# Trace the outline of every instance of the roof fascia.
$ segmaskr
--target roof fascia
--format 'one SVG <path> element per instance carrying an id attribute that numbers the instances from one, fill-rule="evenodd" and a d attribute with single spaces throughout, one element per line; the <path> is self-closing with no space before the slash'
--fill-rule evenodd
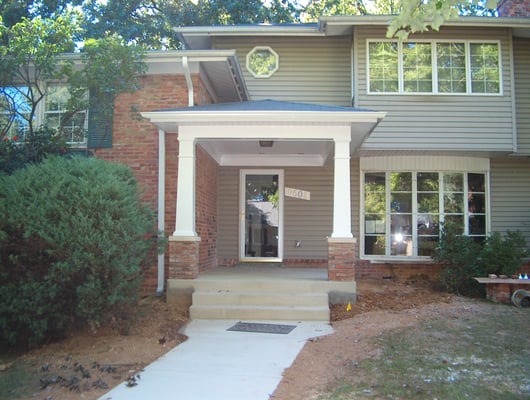
<path id="1" fill-rule="evenodd" d="M 189 111 L 164 111 L 146 112 L 142 113 L 143 117 L 149 119 L 154 123 L 166 123 L 171 122 L 181 124 L 202 124 L 221 123 L 239 123 L 243 122 L 254 123 L 270 123 L 274 122 L 299 124 L 324 123 L 333 125 L 342 124 L 348 124 L 356 122 L 377 122 L 381 120 L 386 116 L 386 112 L 374 111 L 331 112 L 285 111 L 268 110 L 260 111 L 197 111 L 190 107 Z"/>
<path id="2" fill-rule="evenodd" d="M 444 22 L 444 26 L 465 27 L 479 27 L 502 28 L 517 28 L 530 29 L 530 18 L 504 17 L 489 17 L 467 16 L 463 16 L 458 18 L 452 19 Z M 348 27 L 368 25 L 373 26 L 388 26 L 393 18 L 393 15 L 371 15 L 353 16 L 322 16 L 319 20 L 322 32 L 327 32 L 328 27 Z"/>

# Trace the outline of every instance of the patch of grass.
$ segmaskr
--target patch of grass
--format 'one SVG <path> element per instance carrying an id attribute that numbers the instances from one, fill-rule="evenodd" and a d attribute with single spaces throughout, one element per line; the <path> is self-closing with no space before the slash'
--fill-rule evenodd
<path id="1" fill-rule="evenodd" d="M 0 372 L 0 399 L 5 399 L 28 398 L 34 393 L 40 391 L 38 379 L 34 377 L 30 378 L 31 374 L 23 363 L 16 361 L 9 368 L 4 371 Z M 3 357 L 0 357 L 0 365 L 5 361 Z"/>
<path id="2" fill-rule="evenodd" d="M 322 396 L 319 400 L 384 399 L 501 399 L 530 399 L 530 343 L 528 335 L 530 328 L 529 310 L 490 304 L 488 312 L 426 321 L 416 326 L 389 332 L 375 339 L 383 349 L 382 356 L 376 359 L 368 359 L 358 364 L 347 379 L 337 383 L 333 390 Z"/>

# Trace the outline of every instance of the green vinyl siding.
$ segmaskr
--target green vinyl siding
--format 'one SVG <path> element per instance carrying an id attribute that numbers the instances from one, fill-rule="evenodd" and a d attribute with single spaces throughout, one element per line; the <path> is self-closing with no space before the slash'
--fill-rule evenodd
<path id="1" fill-rule="evenodd" d="M 351 106 L 351 36 L 324 38 L 309 37 L 303 38 L 277 37 L 259 38 L 261 37 L 214 38 L 214 45 L 215 49 L 235 49 L 237 52 L 251 100 L 275 99 L 274 100 L 345 106 Z M 246 55 L 258 46 L 268 46 L 278 54 L 279 58 L 278 70 L 268 78 L 255 78 L 246 68 Z"/>
<path id="2" fill-rule="evenodd" d="M 290 167 L 284 169 L 285 186 L 310 192 L 310 200 L 305 200 L 288 197 L 284 197 L 284 259 L 327 259 L 327 237 L 332 233 L 333 183 L 333 165 L 321 167 Z M 220 258 L 238 258 L 239 227 L 239 168 L 229 167 L 221 167 L 219 171 L 218 218 L 218 254 Z M 301 241 L 300 247 L 295 246 L 296 241 Z"/>
<path id="3" fill-rule="evenodd" d="M 525 157 L 514 157 L 512 158 L 495 158 L 491 160 L 490 186 L 491 188 L 491 227 L 493 232 L 520 231 L 525 235 L 530 246 L 530 160 Z"/>
<path id="4" fill-rule="evenodd" d="M 357 27 L 355 31 L 354 44 L 354 52 L 357 62 L 354 72 L 357 85 L 355 93 L 355 106 L 368 109 L 387 111 L 387 116 L 375 129 L 363 145 L 362 150 L 374 150 L 405 151 L 409 150 L 460 151 L 490 151 L 510 153 L 513 149 L 513 130 L 509 30 L 493 29 L 484 30 L 457 28 L 444 28 L 438 33 L 427 33 L 421 36 L 421 41 L 430 40 L 454 42 L 465 40 L 471 43 L 494 41 L 500 43 L 502 81 L 501 94 L 462 94 L 458 93 L 444 94 L 417 93 L 411 94 L 388 94 L 368 93 L 367 72 L 367 40 L 384 40 L 386 31 L 379 27 Z M 414 41 L 415 36 L 411 35 L 410 41 Z M 459 71 L 449 71 L 454 75 Z"/>
<path id="5" fill-rule="evenodd" d="M 514 68 L 515 90 L 516 114 L 517 122 L 518 152 L 524 154 L 530 154 L 530 39 L 526 38 L 514 38 L 513 47 L 514 45 Z"/>

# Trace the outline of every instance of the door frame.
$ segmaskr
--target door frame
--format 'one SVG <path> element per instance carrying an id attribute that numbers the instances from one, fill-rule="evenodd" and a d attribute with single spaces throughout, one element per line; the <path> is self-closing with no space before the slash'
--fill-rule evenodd
<path id="1" fill-rule="evenodd" d="M 239 260 L 243 262 L 281 262 L 283 259 L 284 225 L 283 211 L 284 205 L 284 169 L 240 169 L 239 190 L 239 236 L 238 240 L 239 250 Z M 278 191 L 279 189 L 278 202 L 279 209 L 278 218 L 278 257 L 246 257 L 245 252 L 245 247 L 246 231 L 245 227 L 246 217 L 246 194 L 245 187 L 247 175 L 278 175 Z"/>

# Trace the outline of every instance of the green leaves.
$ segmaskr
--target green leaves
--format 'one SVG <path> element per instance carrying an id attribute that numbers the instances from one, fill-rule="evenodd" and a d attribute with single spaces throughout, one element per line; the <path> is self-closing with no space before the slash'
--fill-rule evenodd
<path id="1" fill-rule="evenodd" d="M 491 10 L 496 8 L 498 1 L 494 0 L 488 0 L 485 2 L 481 0 L 462 1 L 456 0 L 402 0 L 400 14 L 393 18 L 387 31 L 387 38 L 395 37 L 402 40 L 407 40 L 410 34 L 426 31 L 430 29 L 438 31 L 443 24 L 448 20 L 456 18 L 460 15 L 491 15 Z"/>
<path id="2" fill-rule="evenodd" d="M 57 335 L 73 323 L 101 323 L 136 300 L 145 261 L 155 250 L 155 242 L 150 239 L 154 234 L 155 221 L 153 212 L 139 201 L 139 190 L 131 169 L 97 159 L 52 157 L 37 165 L 29 166 L 10 175 L 0 177 L 0 340 L 8 340 L 13 343 L 37 343 L 46 337 Z"/>

